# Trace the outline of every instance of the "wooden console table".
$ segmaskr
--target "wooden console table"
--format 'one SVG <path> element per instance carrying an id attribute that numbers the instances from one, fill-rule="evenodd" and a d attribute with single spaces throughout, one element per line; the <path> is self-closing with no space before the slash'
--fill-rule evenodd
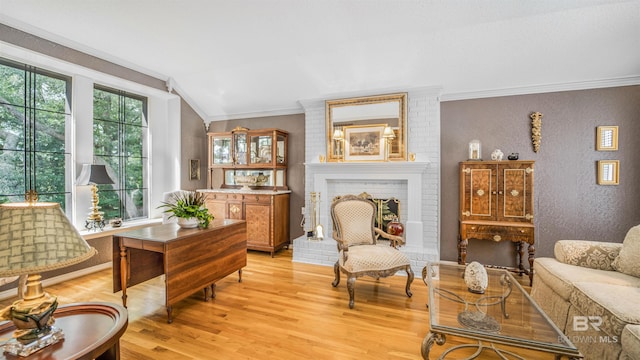
<path id="1" fill-rule="evenodd" d="M 165 301 L 168 317 L 168 323 L 172 322 L 172 305 L 189 296 L 200 289 L 204 289 L 205 295 L 204 300 L 208 301 L 214 295 L 215 282 L 238 270 L 241 282 L 241 270 L 247 264 L 247 239 L 246 222 L 242 220 L 213 220 L 208 229 L 182 229 L 175 223 L 152 226 L 118 234 L 113 236 L 113 292 L 122 291 L 122 301 L 126 308 L 126 288 L 165 274 Z"/>
<path id="2" fill-rule="evenodd" d="M 105 303 L 79 303 L 59 307 L 55 312 L 55 326 L 63 330 L 65 335 L 63 340 L 40 350 L 27 357 L 14 356 L 7 353 L 0 353 L 0 359 L 27 359 L 31 360 L 50 359 L 72 359 L 87 360 L 91 359 L 108 360 L 120 360 L 119 340 L 127 328 L 128 324 L 127 310 L 120 305 Z M 11 337 L 15 327 L 11 321 L 0 324 L 0 337 L 4 338 Z"/>

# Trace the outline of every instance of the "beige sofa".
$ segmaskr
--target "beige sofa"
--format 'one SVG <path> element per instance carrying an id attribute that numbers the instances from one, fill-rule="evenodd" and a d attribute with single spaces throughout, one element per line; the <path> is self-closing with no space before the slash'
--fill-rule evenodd
<path id="1" fill-rule="evenodd" d="M 560 240 L 555 245 L 554 252 L 555 258 L 536 258 L 533 286 L 530 294 L 547 314 L 583 354 L 586 359 L 640 359 L 640 224 L 630 229 L 622 244 L 579 240 Z"/>

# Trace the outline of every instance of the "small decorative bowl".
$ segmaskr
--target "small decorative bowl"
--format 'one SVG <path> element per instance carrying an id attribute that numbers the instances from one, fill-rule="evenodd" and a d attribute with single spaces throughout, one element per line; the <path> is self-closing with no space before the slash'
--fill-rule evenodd
<path id="1" fill-rule="evenodd" d="M 242 190 L 250 190 L 250 186 L 259 186 L 265 184 L 269 179 L 269 175 L 259 174 L 261 175 L 234 175 L 234 181 L 236 185 L 242 185 Z"/>

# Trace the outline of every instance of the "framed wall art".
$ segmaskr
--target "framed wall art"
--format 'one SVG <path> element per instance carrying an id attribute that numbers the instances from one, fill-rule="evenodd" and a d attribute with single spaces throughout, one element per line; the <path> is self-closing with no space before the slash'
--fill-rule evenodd
<path id="1" fill-rule="evenodd" d="M 385 152 L 383 133 L 385 126 L 384 124 L 374 124 L 376 125 L 353 126 L 345 126 L 343 129 L 344 133 L 345 151 L 345 161 L 359 162 L 372 161 L 383 161 Z"/>
<path id="2" fill-rule="evenodd" d="M 198 159 L 190 159 L 189 162 L 189 179 L 192 180 L 200 180 L 200 160 Z"/>
<path id="3" fill-rule="evenodd" d="M 597 179 L 597 183 L 600 185 L 619 185 L 619 160 L 598 160 Z"/>
<path id="4" fill-rule="evenodd" d="M 596 151 L 618 151 L 618 126 L 597 126 L 596 145 Z"/>

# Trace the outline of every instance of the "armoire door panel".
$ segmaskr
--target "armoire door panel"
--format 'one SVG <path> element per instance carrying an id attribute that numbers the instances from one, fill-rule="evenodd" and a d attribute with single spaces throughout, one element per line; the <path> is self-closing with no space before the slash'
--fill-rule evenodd
<path id="1" fill-rule="evenodd" d="M 489 217 L 492 216 L 493 209 L 492 198 L 492 173 L 491 169 L 472 169 L 470 174 L 471 180 L 470 192 L 469 196 L 471 201 L 470 206 L 470 211 L 472 216 L 485 216 Z"/>
<path id="2" fill-rule="evenodd" d="M 504 205 L 502 210 L 504 218 L 524 218 L 526 214 L 526 199 L 527 195 L 526 186 L 526 174 L 524 169 L 503 169 L 503 195 Z"/>

